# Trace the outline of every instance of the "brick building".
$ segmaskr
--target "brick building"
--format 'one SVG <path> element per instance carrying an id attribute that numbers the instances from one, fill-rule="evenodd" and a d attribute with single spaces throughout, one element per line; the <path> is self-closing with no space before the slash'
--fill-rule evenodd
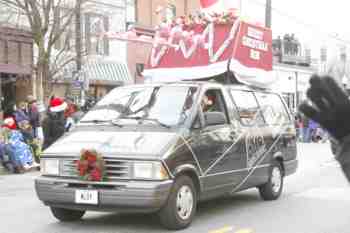
<path id="1" fill-rule="evenodd" d="M 136 22 L 135 27 L 137 34 L 142 35 L 154 35 L 154 27 L 159 24 L 163 20 L 170 20 L 174 18 L 174 17 L 187 15 L 199 10 L 200 4 L 200 0 L 138 0 L 135 5 L 136 17 Z M 147 62 L 148 57 L 152 46 L 139 43 L 135 43 L 129 42 L 127 49 L 127 56 L 128 64 L 130 72 L 134 79 L 136 83 L 142 83 L 143 79 L 140 74 L 142 71 L 144 66 Z"/>
<path id="2" fill-rule="evenodd" d="M 33 59 L 33 39 L 31 33 L 27 31 L 10 27 L 0 27 L 0 86 L 1 106 L 2 110 L 7 108 L 9 104 L 17 103 L 26 100 L 27 95 L 34 93 L 32 89 L 27 87 L 33 87 L 32 75 Z"/>

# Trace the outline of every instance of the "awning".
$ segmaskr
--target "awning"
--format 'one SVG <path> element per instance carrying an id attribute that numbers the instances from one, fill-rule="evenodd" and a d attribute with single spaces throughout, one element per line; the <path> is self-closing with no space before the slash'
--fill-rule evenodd
<path id="1" fill-rule="evenodd" d="M 80 81 L 88 82 L 89 84 L 106 85 L 121 85 L 128 84 L 132 83 L 132 79 L 127 65 L 128 64 L 109 61 L 91 61 L 84 63 L 80 75 L 77 76 Z M 70 82 L 76 79 L 76 75 L 74 78 L 74 74 L 76 70 L 76 66 L 74 62 L 65 66 L 63 70 L 59 73 L 57 78 L 57 82 L 63 81 L 64 82 Z"/>
<path id="2" fill-rule="evenodd" d="M 31 70 L 30 66 L 22 66 L 15 64 L 1 64 L 0 62 L 0 73 L 18 74 L 29 75 L 31 75 Z"/>
<path id="3" fill-rule="evenodd" d="M 106 62 L 89 62 L 83 65 L 83 73 L 86 79 L 89 80 L 90 84 L 104 84 L 108 85 L 109 84 L 114 85 L 114 84 L 118 85 L 127 84 L 132 82 L 131 76 L 129 72 L 128 67 L 127 65 L 122 63 Z"/>

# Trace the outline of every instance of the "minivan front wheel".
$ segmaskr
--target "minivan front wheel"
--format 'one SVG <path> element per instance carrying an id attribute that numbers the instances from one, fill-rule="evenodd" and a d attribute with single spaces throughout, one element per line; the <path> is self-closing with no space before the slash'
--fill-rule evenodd
<path id="1" fill-rule="evenodd" d="M 197 193 L 194 184 L 190 177 L 186 176 L 181 176 L 176 179 L 171 192 L 166 203 L 159 212 L 160 223 L 161 222 L 163 226 L 169 229 L 176 230 L 186 228 L 192 221 L 196 211 L 197 201 Z"/>
<path id="2" fill-rule="evenodd" d="M 265 200 L 276 200 L 281 195 L 283 187 L 283 173 L 282 168 L 279 162 L 275 161 L 274 161 L 271 166 L 269 170 L 269 178 L 268 182 L 263 185 L 259 187 L 260 196 Z"/>
<path id="3" fill-rule="evenodd" d="M 55 218 L 56 218 L 61 221 L 66 222 L 71 221 L 75 221 L 81 219 L 85 213 L 85 211 L 74 210 L 61 208 L 54 207 L 50 207 L 51 211 Z"/>

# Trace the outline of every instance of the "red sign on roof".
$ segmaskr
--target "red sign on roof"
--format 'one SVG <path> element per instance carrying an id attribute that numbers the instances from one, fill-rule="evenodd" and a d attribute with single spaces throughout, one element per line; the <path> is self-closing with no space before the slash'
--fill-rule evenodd
<path id="1" fill-rule="evenodd" d="M 212 22 L 205 25 L 200 24 L 190 27 L 173 26 L 167 33 L 160 29 L 157 34 L 155 40 L 160 42 L 160 45 L 155 44 L 149 59 L 148 69 L 144 70 L 144 75 L 149 76 L 156 81 L 173 81 L 187 79 L 200 79 L 221 74 L 227 71 L 228 61 L 230 61 L 230 68 L 241 81 L 261 84 L 267 84 L 273 80 L 271 73 L 272 69 L 272 35 L 271 30 L 236 19 L 229 24 L 217 23 Z"/>

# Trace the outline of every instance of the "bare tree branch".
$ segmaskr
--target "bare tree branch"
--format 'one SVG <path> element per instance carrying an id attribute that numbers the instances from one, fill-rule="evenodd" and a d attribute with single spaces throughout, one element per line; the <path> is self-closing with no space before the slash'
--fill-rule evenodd
<path id="1" fill-rule="evenodd" d="M 0 1 L 10 7 L 17 8 L 19 8 L 24 9 L 24 5 L 23 4 L 19 5 L 17 1 L 18 0 L 2 0 Z"/>
<path id="2" fill-rule="evenodd" d="M 14 15 L 24 15 L 28 21 L 33 37 L 35 45 L 38 49 L 38 56 L 36 61 L 35 68 L 37 75 L 37 79 L 39 83 L 38 94 L 38 99 L 41 101 L 44 95 L 40 89 L 42 86 L 47 84 L 52 76 L 57 74 L 63 67 L 77 59 L 77 54 L 70 52 L 66 52 L 75 48 L 75 50 L 81 50 L 69 42 L 70 38 L 68 35 L 64 42 L 63 48 L 56 53 L 55 48 L 54 47 L 56 43 L 65 33 L 69 33 L 69 27 L 74 23 L 77 16 L 77 10 L 81 10 L 80 4 L 84 4 L 90 0 L 0 0 L 0 6 L 4 5 L 14 10 Z M 57 14 L 62 8 L 65 12 L 60 15 Z M 78 51 L 80 57 L 86 54 L 81 54 L 83 51 Z M 55 52 L 57 56 L 53 56 Z M 15 16 L 8 16 L 11 18 Z"/>
<path id="3" fill-rule="evenodd" d="M 54 69 L 51 70 L 54 71 L 50 74 L 53 76 L 57 75 L 57 73 L 61 71 L 65 66 L 74 61 L 75 61 L 75 57 L 72 57 L 66 60 L 61 64 Z M 84 57 L 88 55 L 88 54 L 86 50 L 82 50 L 84 51 L 81 51 L 82 56 Z"/>

